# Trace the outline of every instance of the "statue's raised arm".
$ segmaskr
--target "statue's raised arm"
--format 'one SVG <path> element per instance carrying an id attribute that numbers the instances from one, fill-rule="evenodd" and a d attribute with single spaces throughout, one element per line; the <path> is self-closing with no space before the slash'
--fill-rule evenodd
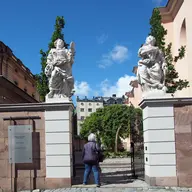
<path id="1" fill-rule="evenodd" d="M 75 53 L 75 43 L 73 42 L 70 43 L 70 48 L 71 52 L 73 55 L 74 57 Z"/>
<path id="2" fill-rule="evenodd" d="M 72 42 L 70 43 L 70 47 L 68 51 L 68 61 L 71 65 L 72 67 L 73 62 L 74 64 L 75 50 L 75 44 L 76 43 Z"/>

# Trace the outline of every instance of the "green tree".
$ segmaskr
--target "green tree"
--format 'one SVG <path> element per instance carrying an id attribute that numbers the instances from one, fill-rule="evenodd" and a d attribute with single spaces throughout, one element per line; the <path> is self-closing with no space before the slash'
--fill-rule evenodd
<path id="1" fill-rule="evenodd" d="M 166 47 L 165 40 L 165 36 L 167 35 L 167 31 L 163 26 L 161 20 L 162 20 L 160 12 L 158 8 L 155 8 L 153 11 L 150 21 L 151 28 L 150 29 L 150 35 L 154 36 L 156 39 L 156 44 L 163 52 L 164 53 L 168 69 L 167 74 L 165 79 L 165 83 L 168 89 L 167 92 L 170 93 L 174 93 L 178 90 L 183 90 L 181 89 L 189 87 L 189 82 L 186 80 L 179 79 L 179 75 L 175 68 L 174 64 L 179 60 L 185 57 L 185 46 L 181 46 L 181 47 L 178 51 L 178 56 L 173 56 L 172 53 L 171 48 L 172 50 L 172 45 L 170 42 Z"/>
<path id="2" fill-rule="evenodd" d="M 100 109 L 93 113 L 88 117 L 87 117 L 81 125 L 81 130 L 80 134 L 82 138 L 87 139 L 87 137 L 91 132 L 97 134 L 100 139 L 101 139 L 102 143 L 106 146 L 108 150 L 114 151 L 115 150 L 116 152 L 117 141 L 119 142 L 120 141 L 120 137 L 124 138 L 128 137 L 130 133 L 130 129 L 129 122 L 133 120 L 134 120 L 134 115 L 133 110 L 135 110 L 135 108 L 124 105 L 110 105 Z M 117 137 L 119 139 L 116 139 L 116 135 Z"/>
<path id="3" fill-rule="evenodd" d="M 98 108 L 97 112 L 93 113 L 91 113 L 91 115 L 85 119 L 81 125 L 81 128 L 80 135 L 83 139 L 87 140 L 88 135 L 91 133 L 99 134 L 98 136 L 100 137 L 100 133 L 103 131 L 102 126 L 103 110 L 103 108 L 99 109 Z"/>
<path id="4" fill-rule="evenodd" d="M 40 50 L 41 58 L 41 70 L 40 74 L 37 74 L 36 77 L 36 81 L 38 93 L 40 94 L 40 98 L 42 102 L 43 100 L 44 102 L 46 94 L 49 92 L 48 85 L 48 80 L 44 72 L 46 66 L 46 62 L 48 54 L 51 48 L 54 48 L 54 42 L 59 38 L 63 40 L 64 40 L 64 36 L 64 33 L 63 35 L 62 31 L 65 25 L 64 17 L 62 16 L 57 16 L 56 19 L 54 29 L 54 31 L 52 35 L 50 43 L 48 45 L 48 50 L 46 51 Z M 65 46 L 67 49 L 68 45 L 65 41 Z"/>

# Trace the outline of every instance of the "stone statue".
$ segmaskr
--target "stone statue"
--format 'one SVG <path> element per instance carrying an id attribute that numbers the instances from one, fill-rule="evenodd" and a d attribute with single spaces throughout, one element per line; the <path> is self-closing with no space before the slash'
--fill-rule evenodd
<path id="1" fill-rule="evenodd" d="M 74 93 L 74 79 L 72 75 L 72 65 L 74 62 L 74 57 L 75 53 L 74 44 L 72 41 L 70 44 L 70 49 L 66 49 L 64 46 L 64 41 L 60 39 L 58 39 L 54 42 L 55 48 L 51 49 L 48 55 L 47 60 L 47 64 L 45 69 L 45 73 L 48 78 L 49 82 L 49 92 L 46 97 L 51 98 L 69 98 L 71 101 L 71 97 Z"/>
<path id="2" fill-rule="evenodd" d="M 138 52 L 138 56 L 141 58 L 138 63 L 138 69 L 137 71 L 138 81 L 141 86 L 143 94 L 143 96 L 149 95 L 150 94 L 154 95 L 154 93 L 160 94 L 158 93 L 165 94 L 167 90 L 167 89 L 165 85 L 165 75 L 166 77 L 167 66 L 163 53 L 159 48 L 155 46 L 155 38 L 152 36 L 148 36 L 144 45 L 142 45 Z"/>

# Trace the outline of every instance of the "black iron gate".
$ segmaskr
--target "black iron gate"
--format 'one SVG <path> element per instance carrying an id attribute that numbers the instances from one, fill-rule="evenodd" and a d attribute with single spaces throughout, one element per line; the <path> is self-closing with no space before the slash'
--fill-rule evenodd
<path id="1" fill-rule="evenodd" d="M 138 114 L 136 114 L 135 120 L 133 124 L 132 124 L 130 128 L 131 128 L 130 140 L 131 156 L 131 165 L 132 175 L 135 179 L 136 178 L 144 180 L 145 173 L 144 164 L 144 149 L 143 132 L 142 117 Z"/>

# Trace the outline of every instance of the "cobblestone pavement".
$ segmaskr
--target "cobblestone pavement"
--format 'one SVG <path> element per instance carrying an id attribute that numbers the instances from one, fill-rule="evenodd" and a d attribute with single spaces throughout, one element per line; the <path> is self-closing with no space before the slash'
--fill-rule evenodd
<path id="1" fill-rule="evenodd" d="M 131 158 L 129 157 L 125 157 L 127 158 L 112 158 L 106 159 L 102 162 L 104 163 L 100 163 L 103 164 L 116 163 L 131 163 Z"/>
<path id="2" fill-rule="evenodd" d="M 36 190 L 33 192 L 169 192 L 192 191 L 192 188 L 179 188 L 171 187 L 173 188 L 167 187 L 149 187 L 144 181 L 138 180 L 132 180 L 126 176 L 130 176 L 130 158 L 117 158 L 115 159 L 105 159 L 105 161 L 99 166 L 101 166 L 102 174 L 101 181 L 102 185 L 100 188 L 96 188 L 95 185 L 89 185 L 85 186 L 81 185 L 82 181 L 82 175 L 84 171 L 83 167 L 77 169 L 77 174 L 76 179 L 77 177 L 77 183 L 71 188 L 66 188 L 50 190 Z M 92 177 L 92 181 L 89 182 L 94 184 L 93 179 L 93 175 Z M 31 192 L 29 191 L 21 191 L 24 192 Z"/>
<path id="3" fill-rule="evenodd" d="M 132 180 L 130 179 L 131 173 L 131 162 L 130 158 L 114 158 L 112 159 L 105 159 L 103 163 L 100 163 L 101 171 L 101 183 L 106 185 L 111 184 L 121 184 L 132 183 Z M 76 176 L 74 180 L 74 184 L 81 184 L 82 182 L 83 175 L 84 171 L 84 167 L 83 164 L 80 166 L 76 167 Z M 93 174 L 92 176 L 91 174 L 89 183 L 92 184 L 94 183 Z"/>
<path id="4" fill-rule="evenodd" d="M 96 188 L 93 186 L 89 186 L 86 188 L 81 187 L 75 188 L 67 188 L 48 190 L 41 190 L 41 192 L 173 192 L 188 191 L 192 191 L 192 188 L 179 188 L 171 187 L 173 188 L 167 187 L 162 188 L 158 187 L 153 187 L 135 188 L 129 188 L 121 187 L 105 188 Z M 39 190 L 34 190 L 34 192 L 40 192 Z M 29 191 L 21 191 L 24 192 L 31 192 Z"/>
<path id="5" fill-rule="evenodd" d="M 118 176 L 130 176 L 131 174 L 131 160 L 128 156 L 128 158 L 119 158 L 109 159 L 105 159 L 103 163 L 100 163 L 101 171 L 102 171 L 102 175 L 107 177 Z"/>

